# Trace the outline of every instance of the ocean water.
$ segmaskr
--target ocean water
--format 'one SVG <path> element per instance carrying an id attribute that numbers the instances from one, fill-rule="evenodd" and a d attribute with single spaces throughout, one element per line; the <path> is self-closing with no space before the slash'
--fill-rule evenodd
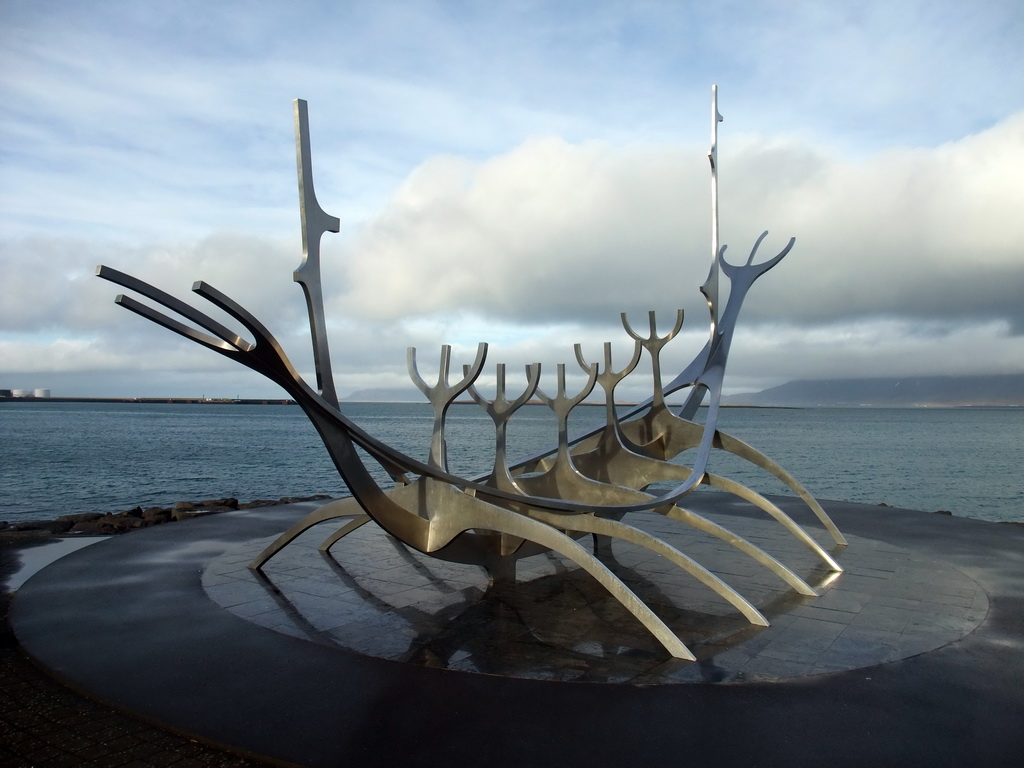
<path id="1" fill-rule="evenodd" d="M 0 520 L 15 522 L 81 512 L 116 512 L 136 506 L 169 506 L 178 501 L 231 497 L 244 501 L 326 493 L 335 496 L 347 493 L 312 427 L 297 406 L 194 404 L 0 403 L 0 439 L 4 448 L 0 469 Z M 932 511 L 947 510 L 958 516 L 995 520 L 1024 521 L 1024 409 L 992 408 L 946 409 L 777 409 L 729 408 L 722 411 L 719 428 L 749 443 L 784 466 L 817 497 Z M 426 404 L 345 404 L 344 411 L 367 430 L 416 458 L 426 458 L 432 426 L 431 408 Z M 476 405 L 456 405 L 449 410 L 447 436 L 450 468 L 459 473 L 473 475 L 488 471 L 493 461 L 493 425 Z M 509 425 L 509 452 L 513 458 L 533 455 L 553 445 L 556 436 L 554 419 L 544 406 L 528 406 L 516 413 Z M 766 493 L 789 493 L 774 477 L 718 450 L 709 469 Z M 572 432 L 601 424 L 604 408 L 579 407 L 572 414 Z"/>

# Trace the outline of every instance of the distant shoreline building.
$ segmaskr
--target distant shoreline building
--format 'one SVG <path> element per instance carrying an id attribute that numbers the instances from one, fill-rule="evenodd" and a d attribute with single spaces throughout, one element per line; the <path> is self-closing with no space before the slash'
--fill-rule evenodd
<path id="1" fill-rule="evenodd" d="M 0 398 L 37 398 L 42 399 L 51 397 L 51 390 L 47 388 L 38 388 L 34 389 L 0 389 Z"/>

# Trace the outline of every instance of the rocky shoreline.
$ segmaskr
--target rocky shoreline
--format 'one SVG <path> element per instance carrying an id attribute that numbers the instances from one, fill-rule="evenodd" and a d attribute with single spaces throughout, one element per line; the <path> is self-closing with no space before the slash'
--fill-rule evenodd
<path id="1" fill-rule="evenodd" d="M 274 500 L 259 499 L 241 503 L 235 498 L 224 498 L 200 501 L 181 501 L 170 507 L 155 507 L 143 508 L 139 506 L 117 513 L 83 513 L 63 515 L 52 520 L 30 521 L 11 524 L 0 520 L 0 538 L 26 539 L 54 537 L 103 536 L 122 534 L 136 529 L 229 511 L 249 509 L 298 502 L 328 500 L 333 498 L 325 493 L 304 497 L 284 497 Z"/>
<path id="2" fill-rule="evenodd" d="M 30 521 L 11 524 L 0 520 L 0 542 L 13 540 L 18 541 L 56 537 L 102 536 L 117 535 L 141 528 L 229 511 L 249 509 L 291 503 L 329 500 L 334 497 L 324 494 L 301 497 L 284 497 L 277 499 L 258 499 L 242 503 L 235 498 L 224 498 L 200 501 L 181 501 L 170 507 L 136 507 L 116 513 L 83 513 L 63 515 L 52 520 Z M 1024 522 L 1008 521 L 998 521 L 1002 524 L 1024 526 Z M 952 515 L 948 510 L 936 510 L 933 514 Z M 890 507 L 885 503 L 878 503 L 878 507 Z"/>

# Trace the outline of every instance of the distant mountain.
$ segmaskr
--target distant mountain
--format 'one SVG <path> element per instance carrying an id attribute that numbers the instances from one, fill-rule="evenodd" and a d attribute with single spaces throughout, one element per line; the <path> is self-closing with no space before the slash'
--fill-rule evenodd
<path id="1" fill-rule="evenodd" d="M 425 397 L 411 384 L 407 387 L 383 388 L 359 390 L 341 399 L 341 402 L 426 402 Z"/>
<path id="2" fill-rule="evenodd" d="M 879 406 L 902 407 L 927 406 L 1024 406 L 1024 374 L 982 376 L 941 376 L 816 380 L 797 380 L 759 392 L 734 395 L 723 399 L 724 404 L 733 405 L 792 407 L 835 406 Z"/>

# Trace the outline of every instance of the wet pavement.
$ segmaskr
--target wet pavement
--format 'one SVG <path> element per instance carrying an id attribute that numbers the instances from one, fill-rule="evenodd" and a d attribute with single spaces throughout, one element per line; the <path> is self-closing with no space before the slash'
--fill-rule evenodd
<path id="1" fill-rule="evenodd" d="M 845 569 L 841 577 L 774 520 L 711 514 L 712 518 L 786 564 L 820 592 L 818 597 L 797 595 L 777 576 L 722 541 L 653 513 L 631 515 L 630 523 L 666 541 L 736 587 L 771 622 L 770 628 L 754 627 L 726 600 L 649 549 L 618 541 L 601 558 L 685 642 L 701 663 L 670 659 L 650 633 L 585 571 L 551 553 L 520 562 L 515 588 L 490 586 L 482 568 L 443 562 L 408 549 L 372 526 L 364 526 L 323 554 L 316 549 L 339 525 L 325 522 L 303 535 L 257 573 L 246 568 L 273 538 L 250 540 L 209 561 L 201 582 L 210 599 L 241 618 L 282 633 L 376 657 L 434 667 L 545 680 L 647 684 L 773 680 L 867 667 L 919 654 L 960 639 L 979 625 L 989 610 L 984 589 L 959 570 L 886 543 L 854 536 L 847 548 L 830 547 Z"/>
<path id="2" fill-rule="evenodd" d="M 565 561 L 541 556 L 521 563 L 517 590 L 489 589 L 481 571 L 413 555 L 367 525 L 324 557 L 315 550 L 322 531 L 313 531 L 267 565 L 262 579 L 244 568 L 252 554 L 311 507 L 300 505 L 234 513 L 133 533 L 67 556 L 31 579 L 17 594 L 11 621 L 22 645 L 57 677 L 137 715 L 222 747 L 302 765 L 616 765 L 686 760 L 718 765 L 1015 765 L 1023 745 L 1024 693 L 1016 682 L 1024 668 L 1024 535 L 1020 527 L 834 502 L 824 504 L 851 542 L 835 555 L 847 570 L 837 578 L 782 529 L 718 493 L 698 494 L 693 508 L 744 534 L 785 562 L 823 593 L 817 598 L 797 596 L 759 565 L 656 515 L 630 521 L 669 540 L 750 597 L 773 624 L 767 629 L 749 627 L 728 603 L 644 551 L 615 543 L 609 564 L 696 652 L 697 664 L 672 660 L 613 602 Z M 800 517 L 800 503 L 786 499 L 785 510 Z M 825 546 L 825 533 L 808 525 Z"/>
<path id="3" fill-rule="evenodd" d="M 173 766 L 177 768 L 247 768 L 265 763 L 244 758 L 161 728 L 79 694 L 59 683 L 30 660 L 18 646 L 7 622 L 10 592 L 0 590 L 0 758 L 0 765 L 20 768 L 29 766 L 118 768 L 122 766 Z M 78 548 L 58 542 L 45 543 L 0 543 L 0 578 L 7 577 L 7 590 L 13 590 L 38 569 L 32 564 L 49 564 L 58 554 L 65 554 Z M 25 569 L 26 554 L 30 567 Z M 79 546 L 89 542 L 75 542 Z"/>

